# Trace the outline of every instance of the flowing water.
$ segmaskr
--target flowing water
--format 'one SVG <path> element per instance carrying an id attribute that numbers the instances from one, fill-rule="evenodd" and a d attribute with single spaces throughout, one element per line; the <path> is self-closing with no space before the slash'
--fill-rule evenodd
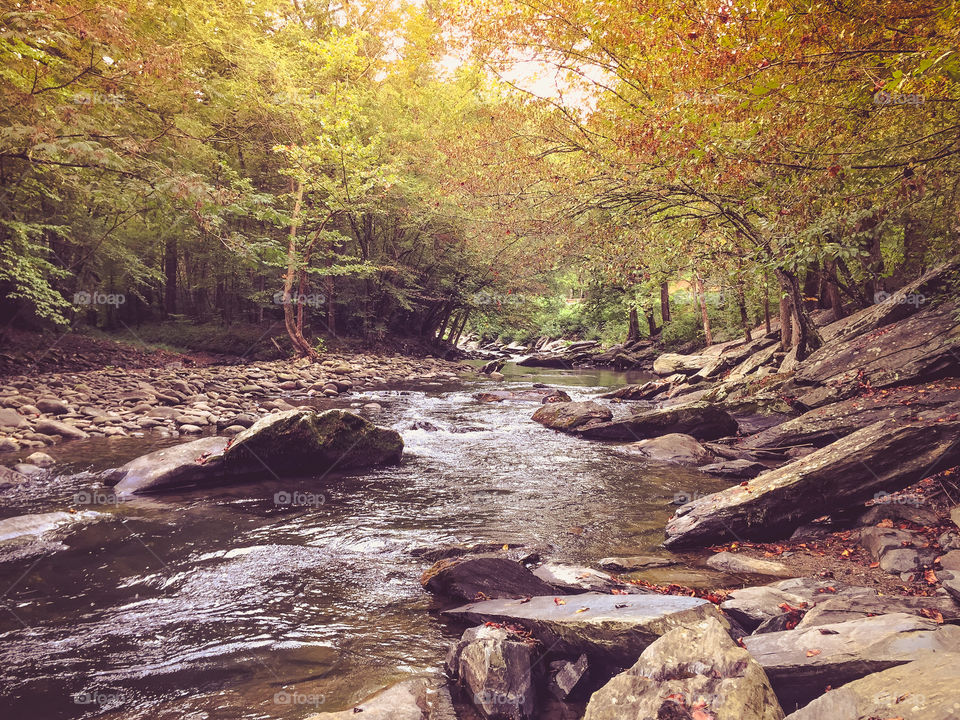
<path id="1" fill-rule="evenodd" d="M 89 475 L 175 441 L 151 438 L 78 441 L 56 447 L 55 455 L 69 461 L 38 497 L 36 485 L 3 494 L 2 517 L 75 508 L 78 495 L 102 503 L 86 506 L 104 516 L 74 527 L 62 541 L 0 557 L 0 703 L 5 718 L 151 718 L 303 718 L 315 712 L 344 709 L 387 684 L 423 669 L 440 667 L 448 642 L 463 630 L 445 622 L 417 580 L 428 564 L 409 553 L 411 549 L 451 542 L 486 541 L 554 546 L 551 559 L 588 563 L 605 556 L 643 552 L 657 546 L 675 494 L 713 491 L 722 484 L 687 469 L 647 466 L 614 444 L 585 441 L 548 430 L 529 419 L 537 405 L 527 402 L 479 403 L 470 396 L 479 390 L 527 388 L 534 381 L 563 386 L 576 401 L 639 378 L 611 372 L 508 369 L 513 373 L 500 383 L 484 379 L 364 393 L 384 407 L 371 419 L 401 431 L 406 445 L 401 465 L 349 475 L 310 476 L 282 481 L 271 478 L 231 488 L 181 493 L 112 504 Z"/>

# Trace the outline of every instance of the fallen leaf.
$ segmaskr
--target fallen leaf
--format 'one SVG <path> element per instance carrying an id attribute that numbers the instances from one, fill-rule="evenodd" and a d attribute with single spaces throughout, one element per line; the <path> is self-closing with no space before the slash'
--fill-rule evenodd
<path id="1" fill-rule="evenodd" d="M 809 657 L 813 657 L 819 655 L 822 651 L 818 649 L 811 649 L 806 652 L 806 656 Z"/>
<path id="2" fill-rule="evenodd" d="M 575 611 L 575 614 L 577 614 L 585 612 L 589 610 L 591 608 L 587 607 L 582 607 Z"/>
<path id="3" fill-rule="evenodd" d="M 560 605 L 565 605 L 566 601 L 560 598 L 554 598 L 554 603 L 559 606 Z"/>
<path id="4" fill-rule="evenodd" d="M 924 577 L 928 584 L 935 584 L 939 581 L 933 569 L 928 569 L 924 571 Z"/>

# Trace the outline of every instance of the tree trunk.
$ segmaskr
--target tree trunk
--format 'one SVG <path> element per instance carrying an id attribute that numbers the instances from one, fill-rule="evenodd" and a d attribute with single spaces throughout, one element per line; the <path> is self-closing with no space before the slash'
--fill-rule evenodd
<path id="1" fill-rule="evenodd" d="M 455 334 L 451 342 L 455 347 L 459 341 L 468 320 L 472 308 L 467 308 L 465 308 L 460 322 Z"/>
<path id="2" fill-rule="evenodd" d="M 663 282 L 660 286 L 660 302 L 662 323 L 665 324 L 671 322 L 670 295 L 668 282 Z"/>
<path id="3" fill-rule="evenodd" d="M 836 265 L 835 261 L 827 261 L 824 266 L 824 281 L 827 304 L 833 311 L 833 316 L 834 320 L 839 320 L 845 316 L 842 304 L 842 300 L 837 283 L 836 272 Z"/>
<path id="4" fill-rule="evenodd" d="M 781 339 L 781 349 L 786 352 L 790 350 L 792 346 L 792 332 L 793 328 L 792 317 L 792 303 L 791 299 L 787 294 L 782 294 L 780 302 L 780 308 L 779 313 L 780 317 Z"/>
<path id="5" fill-rule="evenodd" d="M 737 300 L 742 326 L 744 331 L 745 339 L 748 342 L 752 340 L 750 324 L 747 309 L 743 283 L 742 278 L 738 280 L 736 288 Z"/>
<path id="6" fill-rule="evenodd" d="M 768 336 L 772 330 L 770 308 L 769 287 L 769 283 L 765 272 L 764 285 L 764 316 L 765 330 Z"/>
<path id="7" fill-rule="evenodd" d="M 317 359 L 317 354 L 303 336 L 295 317 L 292 296 L 293 285 L 298 276 L 297 249 L 297 228 L 300 217 L 303 197 L 303 185 L 291 179 L 291 193 L 295 193 L 295 200 L 291 220 L 288 238 L 287 265 L 284 281 L 283 306 L 285 326 L 297 355 Z"/>
<path id="8" fill-rule="evenodd" d="M 627 345 L 640 339 L 638 312 L 636 306 L 632 305 L 629 310 L 628 325 L 628 334 L 626 340 Z"/>
<path id="9" fill-rule="evenodd" d="M 797 347 L 797 358 L 801 360 L 807 356 L 808 352 L 821 346 L 822 340 L 815 326 L 804 308 L 802 296 L 797 278 L 791 273 L 781 269 L 776 269 L 776 275 L 782 289 L 789 301 L 790 317 L 784 323 L 783 312 L 784 307 L 781 303 L 781 328 L 782 336 L 786 335 L 788 325 L 793 337 L 792 347 Z M 791 346 L 784 344 L 784 349 L 789 350 Z"/>
<path id="10" fill-rule="evenodd" d="M 712 345 L 712 334 L 709 317 L 702 280 L 698 273 L 695 277 L 695 286 L 697 291 L 701 313 L 706 345 L 708 346 Z"/>
<path id="11" fill-rule="evenodd" d="M 175 231 L 166 240 L 164 251 L 164 272 L 165 276 L 164 297 L 164 315 L 168 316 L 177 313 L 177 278 L 178 256 L 178 239 Z"/>

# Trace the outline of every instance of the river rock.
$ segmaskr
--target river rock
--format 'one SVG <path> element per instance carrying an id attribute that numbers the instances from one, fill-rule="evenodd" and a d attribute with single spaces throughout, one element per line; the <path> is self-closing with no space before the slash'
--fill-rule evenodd
<path id="1" fill-rule="evenodd" d="M 816 407 L 853 396 L 863 384 L 878 389 L 907 384 L 911 385 L 947 375 L 956 376 L 960 370 L 960 360 L 954 348 L 960 336 L 960 323 L 956 318 L 957 306 L 956 301 L 946 301 L 928 308 L 906 319 L 884 327 L 884 332 L 857 336 L 838 342 L 829 342 L 806 359 L 794 376 L 795 386 L 816 386 L 798 395 L 798 400 L 808 407 Z"/>
<path id="2" fill-rule="evenodd" d="M 711 475 L 741 479 L 742 478 L 751 479 L 770 469 L 770 468 L 762 463 L 756 461 L 745 459 L 732 459 L 701 466 L 700 471 Z"/>
<path id="3" fill-rule="evenodd" d="M 41 468 L 49 468 L 56 464 L 56 460 L 51 456 L 49 454 L 37 451 L 24 458 L 26 462 Z"/>
<path id="4" fill-rule="evenodd" d="M 608 399 L 639 400 L 649 400 L 664 390 L 669 384 L 665 381 L 650 381 L 641 385 L 629 385 L 607 393 L 600 395 L 601 398 Z"/>
<path id="5" fill-rule="evenodd" d="M 37 433 L 49 435 L 58 435 L 66 439 L 81 439 L 89 437 L 87 433 L 76 426 L 63 422 L 50 419 L 41 419 L 36 424 L 35 429 Z"/>
<path id="6" fill-rule="evenodd" d="M 16 452 L 20 450 L 20 445 L 15 439 L 4 437 L 0 437 L 0 452 Z"/>
<path id="7" fill-rule="evenodd" d="M 560 700 L 566 700 L 572 696 L 579 694 L 581 688 L 586 686 L 586 678 L 588 678 L 589 662 L 586 654 L 581 654 L 577 661 L 565 660 L 550 662 L 550 680 L 547 688 L 553 696 Z"/>
<path id="8" fill-rule="evenodd" d="M 774 538 L 786 536 L 804 522 L 866 500 L 880 491 L 898 490 L 944 468 L 960 463 L 960 448 L 955 441 L 960 429 L 960 420 L 937 421 L 922 418 L 908 424 L 894 419 L 878 422 L 808 455 L 742 484 L 695 500 L 681 507 L 667 524 L 665 545 L 669 547 L 709 544 L 729 538 Z"/>
<path id="9" fill-rule="evenodd" d="M 939 720 L 960 716 L 960 654 L 945 652 L 932 654 L 912 662 L 871 674 L 832 690 L 817 698 L 804 707 L 787 716 L 787 720 L 872 720 L 876 718 L 899 718 L 903 720 Z"/>
<path id="10" fill-rule="evenodd" d="M 569 565 L 547 562 L 533 570 L 534 575 L 547 583 L 561 593 L 608 592 L 616 588 L 623 589 L 625 584 L 616 580 L 608 574 L 588 567 Z"/>
<path id="11" fill-rule="evenodd" d="M 30 424 L 26 417 L 13 409 L 7 408 L 0 408 L 0 427 L 16 429 L 29 428 Z"/>
<path id="12" fill-rule="evenodd" d="M 726 622 L 712 603 L 698 598 L 650 594 L 618 595 L 589 593 L 579 595 L 560 597 L 552 595 L 516 600 L 503 599 L 477 602 L 444 612 L 476 623 L 492 622 L 517 624 L 528 630 L 549 649 L 571 657 L 587 654 L 591 663 L 603 667 L 617 664 L 623 666 L 632 664 L 649 644 L 673 628 L 712 617 L 717 618 L 726 627 Z"/>
<path id="13" fill-rule="evenodd" d="M 794 573 L 782 563 L 750 557 L 725 551 L 713 555 L 709 557 L 706 564 L 710 567 L 724 572 L 733 573 L 765 575 L 780 577 L 791 577 Z"/>
<path id="14" fill-rule="evenodd" d="M 935 596 L 929 597 L 915 596 L 863 595 L 856 597 L 842 597 L 826 596 L 807 611 L 796 627 L 799 630 L 824 625 L 892 613 L 902 613 L 927 617 L 939 612 L 946 621 L 960 620 L 960 604 L 949 597 Z"/>
<path id="15" fill-rule="evenodd" d="M 810 410 L 799 416 L 757 433 L 743 440 L 740 446 L 748 448 L 774 448 L 807 445 L 815 447 L 823 447 L 846 435 L 882 420 L 905 418 L 915 415 L 919 412 L 943 408 L 943 414 L 951 414 L 960 409 L 960 392 L 955 383 L 935 382 L 915 387 L 897 387 L 885 392 L 852 398 Z"/>
<path id="16" fill-rule="evenodd" d="M 433 679 L 416 678 L 396 684 L 382 691 L 351 709 L 338 712 L 327 712 L 310 715 L 306 720 L 456 720 L 449 692 L 441 683 Z M 284 699 L 275 701 L 286 705 L 293 701 Z M 289 695 L 282 690 L 275 697 Z"/>
<path id="17" fill-rule="evenodd" d="M 615 572 L 628 572 L 646 569 L 666 567 L 678 565 L 680 561 L 665 557 L 644 555 L 642 556 L 616 557 L 610 557 L 599 560 L 597 564 L 603 569 Z"/>
<path id="18" fill-rule="evenodd" d="M 41 412 L 56 415 L 63 415 L 71 412 L 70 407 L 63 401 L 57 398 L 49 397 L 37 399 L 36 406 Z"/>
<path id="19" fill-rule="evenodd" d="M 612 411 L 607 407 L 593 401 L 583 402 L 560 402 L 545 404 L 533 414 L 533 420 L 555 430 L 572 431 L 586 424 L 606 421 L 612 419 Z"/>
<path id="20" fill-rule="evenodd" d="M 525 720 L 533 716 L 536 697 L 536 688 L 533 671 L 538 662 L 539 650 L 536 642 L 503 628 L 483 625 L 466 630 L 460 641 L 451 648 L 447 658 L 448 672 L 468 691 L 468 696 L 485 717 L 501 720 Z"/>
<path id="21" fill-rule="evenodd" d="M 587 438 L 617 440 L 637 440 L 655 437 L 671 433 L 680 433 L 692 436 L 698 440 L 710 440 L 734 434 L 738 431 L 738 424 L 728 412 L 716 404 L 700 401 L 651 410 L 640 411 L 628 418 L 595 423 L 584 424 L 573 428 L 573 432 Z"/>
<path id="22" fill-rule="evenodd" d="M 713 720 L 780 720 L 784 714 L 764 671 L 748 652 L 734 643 L 724 627 L 713 617 L 669 631 L 645 649 L 633 667 L 615 677 L 591 697 L 583 720 L 606 720 L 686 718 L 709 718 Z"/>
<path id="23" fill-rule="evenodd" d="M 876 597 L 876 591 L 866 588 L 849 586 L 813 578 L 795 578 L 760 586 L 752 586 L 734 590 L 719 607 L 738 623 L 750 632 L 783 612 L 781 605 L 785 603 L 793 607 L 813 606 L 823 600 L 839 597 L 844 599 L 868 596 Z"/>
<path id="24" fill-rule="evenodd" d="M 293 410 L 266 416 L 228 442 L 227 438 L 213 437 L 158 451 L 134 460 L 106 476 L 105 481 L 116 486 L 117 494 L 154 493 L 189 486 L 207 486 L 232 482 L 263 474 L 282 476 L 311 474 L 319 475 L 332 469 L 344 470 L 399 461 L 403 445 L 400 435 L 395 431 L 377 427 L 360 417 L 342 410 L 329 410 L 320 414 L 307 410 Z"/>
<path id="25" fill-rule="evenodd" d="M 716 360 L 714 355 L 683 355 L 672 353 L 665 353 L 660 355 L 654 360 L 653 371 L 658 375 L 671 375 L 675 373 L 693 374 L 699 371 Z"/>
<path id="26" fill-rule="evenodd" d="M 766 672 L 784 707 L 807 703 L 822 692 L 827 685 L 836 687 L 869 674 L 918 659 L 927 652 L 960 652 L 960 627 L 940 625 L 933 621 L 907 614 L 896 613 L 815 627 L 804 630 L 792 630 L 755 635 L 744 638 L 745 646 Z"/>
<path id="27" fill-rule="evenodd" d="M 20 485 L 28 481 L 29 477 L 35 474 L 39 474 L 43 471 L 40 468 L 26 464 L 18 464 L 12 469 L 5 466 L 0 466 L 0 489 L 4 489 Z M 37 473 L 35 473 L 29 468 L 35 468 Z"/>
<path id="28" fill-rule="evenodd" d="M 94 521 L 101 518 L 104 514 L 91 511 L 85 511 L 73 513 L 58 511 L 49 513 L 22 515 L 0 520 L 0 542 L 32 538 L 44 535 L 70 525 Z"/>
<path id="29" fill-rule="evenodd" d="M 713 461 L 713 455 L 692 436 L 680 433 L 670 433 L 659 437 L 646 439 L 627 445 L 625 449 L 636 453 L 655 462 L 698 465 Z"/>
<path id="30" fill-rule="evenodd" d="M 870 554 L 874 560 L 880 560 L 888 551 L 912 544 L 914 537 L 910 532 L 892 528 L 872 527 L 862 528 L 860 535 L 860 543 Z"/>
<path id="31" fill-rule="evenodd" d="M 438 561 L 421 576 L 421 584 L 429 593 L 459 600 L 471 601 L 478 597 L 497 598 L 518 598 L 559 592 L 553 586 L 538 577 L 521 563 L 504 556 L 490 554 L 482 554 L 442 560 Z"/>

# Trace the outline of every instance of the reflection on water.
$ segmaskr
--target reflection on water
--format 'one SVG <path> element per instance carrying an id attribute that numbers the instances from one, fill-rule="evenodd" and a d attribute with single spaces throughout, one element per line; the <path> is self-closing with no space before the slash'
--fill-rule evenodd
<path id="1" fill-rule="evenodd" d="M 526 402 L 477 403 L 470 394 L 497 383 L 475 379 L 458 386 L 435 386 L 366 393 L 384 407 L 374 420 L 402 431 L 407 448 L 400 466 L 349 476 L 305 477 L 290 481 L 267 480 L 231 488 L 143 499 L 93 508 L 105 514 L 100 521 L 80 526 L 65 539 L 66 549 L 0 563 L 0 588 L 7 590 L 0 613 L 1 702 L 18 718 L 302 718 L 319 711 L 341 709 L 412 671 L 440 666 L 448 640 L 460 632 L 430 612 L 433 603 L 417 583 L 425 564 L 407 553 L 412 548 L 455 540 L 553 545 L 556 559 L 590 562 L 604 556 L 637 553 L 659 543 L 674 493 L 716 490 L 722 484 L 685 469 L 646 467 L 609 444 L 588 442 L 549 431 L 528 419 L 537 405 Z M 88 471 L 109 467 L 173 441 L 149 439 L 80 441 L 58 450 L 71 456 L 70 472 L 44 484 L 42 493 L 18 491 L 5 498 L 3 516 L 64 509 L 76 493 L 92 485 Z M 625 381 L 623 374 L 516 368 L 505 384 L 540 382 L 563 384 L 576 401 Z M 409 429 L 426 420 L 438 430 Z"/>

